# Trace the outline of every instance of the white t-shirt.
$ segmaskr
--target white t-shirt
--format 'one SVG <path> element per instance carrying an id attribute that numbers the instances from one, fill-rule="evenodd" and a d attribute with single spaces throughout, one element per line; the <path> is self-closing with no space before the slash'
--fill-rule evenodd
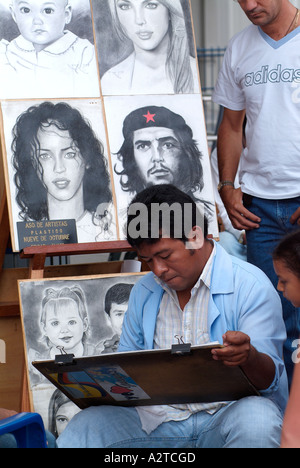
<path id="1" fill-rule="evenodd" d="M 276 42 L 267 35 L 258 27 L 251 25 L 230 41 L 214 92 L 213 99 L 216 103 L 235 111 L 246 110 L 248 122 L 246 131 L 247 149 L 241 158 L 240 177 L 240 182 L 243 192 L 262 198 L 271 199 L 285 199 L 294 198 L 300 195 L 300 35 L 300 27 L 281 40 Z"/>

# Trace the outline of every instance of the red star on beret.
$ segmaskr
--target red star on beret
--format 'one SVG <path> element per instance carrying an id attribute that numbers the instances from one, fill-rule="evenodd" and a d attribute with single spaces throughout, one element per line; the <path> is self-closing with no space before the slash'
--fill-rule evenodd
<path id="1" fill-rule="evenodd" d="M 149 123 L 150 121 L 155 122 L 154 118 L 156 114 L 151 114 L 149 110 L 148 109 L 148 113 L 145 115 L 142 116 L 146 118 L 146 123 Z"/>

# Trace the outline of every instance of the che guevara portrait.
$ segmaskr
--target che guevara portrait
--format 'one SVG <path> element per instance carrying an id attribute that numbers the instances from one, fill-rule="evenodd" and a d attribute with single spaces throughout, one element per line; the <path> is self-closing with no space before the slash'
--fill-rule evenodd
<path id="1" fill-rule="evenodd" d="M 104 98 L 111 155 L 120 233 L 122 237 L 126 220 L 127 208 L 134 195 L 150 185 L 165 184 L 173 184 L 191 196 L 203 209 L 209 220 L 209 233 L 217 237 L 218 233 L 211 177 L 211 172 L 204 119 L 200 111 L 202 104 L 201 96 L 189 95 L 168 96 L 138 96 L 124 97 L 120 100 L 116 97 L 108 97 Z"/>

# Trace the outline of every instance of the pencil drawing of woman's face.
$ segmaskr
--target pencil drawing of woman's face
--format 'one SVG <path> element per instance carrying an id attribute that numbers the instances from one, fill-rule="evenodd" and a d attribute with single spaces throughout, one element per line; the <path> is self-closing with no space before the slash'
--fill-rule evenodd
<path id="1" fill-rule="evenodd" d="M 85 172 L 85 162 L 82 157 L 79 150 L 75 144 L 68 131 L 60 130 L 53 124 L 48 127 L 40 128 L 37 134 L 37 138 L 39 143 L 39 148 L 37 156 L 39 176 L 47 189 L 48 195 L 59 201 L 67 201 L 73 198 L 80 190 L 83 191 L 83 180 Z"/>
<path id="2" fill-rule="evenodd" d="M 135 47 L 142 50 L 153 51 L 165 41 L 168 41 L 169 19 L 169 12 L 167 8 L 158 1 L 144 0 L 116 0 L 117 14 L 123 30 L 127 37 L 133 41 Z"/>
<path id="3" fill-rule="evenodd" d="M 66 350 L 75 348 L 83 339 L 83 335 L 87 328 L 86 318 L 84 321 L 80 316 L 78 306 L 72 299 L 59 299 L 48 303 L 45 309 L 45 316 L 44 331 L 52 345 L 62 347 Z"/>
<path id="4" fill-rule="evenodd" d="M 60 406 L 55 417 L 57 433 L 57 435 L 60 435 L 64 430 L 73 417 L 81 410 L 70 401 Z"/>

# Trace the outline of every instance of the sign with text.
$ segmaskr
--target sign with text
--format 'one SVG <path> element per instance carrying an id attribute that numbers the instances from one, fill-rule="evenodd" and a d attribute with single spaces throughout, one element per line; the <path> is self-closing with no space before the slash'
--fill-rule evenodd
<path id="1" fill-rule="evenodd" d="M 77 243 L 77 232 L 75 219 L 71 220 L 52 220 L 38 221 L 18 222 L 17 226 L 20 250 L 26 248 L 24 247 L 47 245 L 68 244 Z"/>

